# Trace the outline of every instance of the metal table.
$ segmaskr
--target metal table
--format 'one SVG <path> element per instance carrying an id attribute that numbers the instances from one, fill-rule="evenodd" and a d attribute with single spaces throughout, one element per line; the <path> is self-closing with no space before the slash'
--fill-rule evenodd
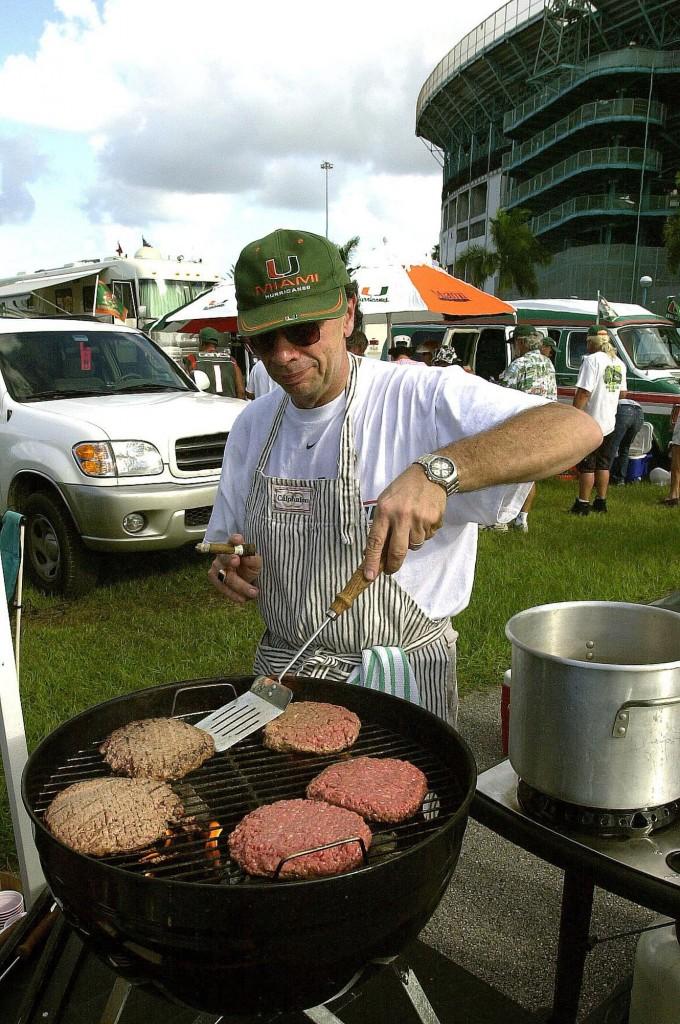
<path id="1" fill-rule="evenodd" d="M 530 817 L 519 805 L 516 794 L 518 778 L 507 759 L 506 760 L 479 775 L 471 815 L 474 819 L 517 845 L 562 869 L 564 873 L 554 998 L 550 1024 L 575 1024 L 582 986 L 592 909 L 594 886 L 598 886 L 658 913 L 680 919 L 680 823 L 643 838 L 606 838 L 555 829 Z"/>

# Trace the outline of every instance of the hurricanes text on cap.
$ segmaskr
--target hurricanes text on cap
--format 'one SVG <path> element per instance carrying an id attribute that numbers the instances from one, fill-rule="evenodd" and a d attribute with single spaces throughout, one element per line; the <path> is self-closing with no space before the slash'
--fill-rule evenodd
<path id="1" fill-rule="evenodd" d="M 243 248 L 236 264 L 234 278 L 238 315 L 238 330 L 247 337 L 299 322 L 324 320 L 342 317 L 348 308 L 345 287 L 351 281 L 337 247 L 324 237 L 309 232 L 279 229 Z"/>

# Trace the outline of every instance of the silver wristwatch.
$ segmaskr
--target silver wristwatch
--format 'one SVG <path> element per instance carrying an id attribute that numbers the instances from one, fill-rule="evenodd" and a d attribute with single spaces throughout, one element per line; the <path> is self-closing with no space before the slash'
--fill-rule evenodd
<path id="1" fill-rule="evenodd" d="M 460 488 L 457 468 L 454 462 L 446 456 L 438 454 L 427 454 L 418 458 L 414 463 L 423 467 L 427 479 L 440 485 L 446 492 L 447 496 L 457 493 Z"/>

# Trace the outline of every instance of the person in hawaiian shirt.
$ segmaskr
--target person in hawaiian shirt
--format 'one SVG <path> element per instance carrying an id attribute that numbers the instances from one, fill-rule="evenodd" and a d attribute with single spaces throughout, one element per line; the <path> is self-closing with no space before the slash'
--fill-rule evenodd
<path id="1" fill-rule="evenodd" d="M 515 329 L 512 338 L 515 357 L 506 370 L 501 373 L 498 382 L 501 386 L 510 387 L 523 392 L 544 397 L 552 401 L 557 401 L 557 393 L 555 371 L 552 361 L 541 351 L 547 339 L 532 325 L 518 325 Z M 528 514 L 533 505 L 536 494 L 536 485 L 534 484 L 520 512 L 512 524 L 514 528 L 522 532 L 528 532 Z"/>

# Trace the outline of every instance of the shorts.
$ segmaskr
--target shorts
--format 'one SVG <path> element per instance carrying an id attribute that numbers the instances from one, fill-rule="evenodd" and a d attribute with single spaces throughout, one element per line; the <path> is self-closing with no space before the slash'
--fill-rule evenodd
<path id="1" fill-rule="evenodd" d="M 604 437 L 602 442 L 599 447 L 588 455 L 578 464 L 577 468 L 579 473 L 591 473 L 598 470 L 608 470 L 610 466 L 611 462 L 614 435 L 613 431 Z"/>

